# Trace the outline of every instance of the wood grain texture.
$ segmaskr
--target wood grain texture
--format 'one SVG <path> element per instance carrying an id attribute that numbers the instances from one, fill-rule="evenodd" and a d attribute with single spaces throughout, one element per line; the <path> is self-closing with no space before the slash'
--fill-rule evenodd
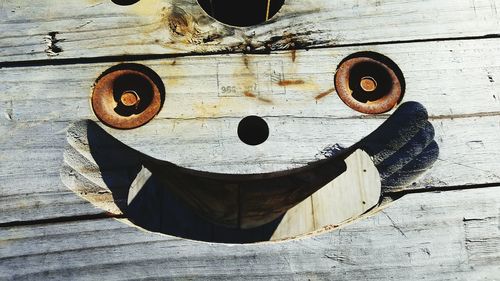
<path id="1" fill-rule="evenodd" d="M 294 63 L 288 51 L 270 56 L 245 56 L 253 64 L 274 60 L 281 61 L 289 68 L 287 79 L 316 79 L 317 85 L 299 85 L 287 88 L 287 100 L 278 95 L 278 100 L 287 106 L 266 106 L 266 103 L 246 96 L 220 97 L 218 87 L 194 87 L 199 79 L 215 81 L 218 73 L 213 58 L 196 57 L 162 61 L 144 61 L 167 81 L 168 103 L 156 122 L 166 132 L 176 131 L 185 135 L 183 142 L 169 134 L 157 135 L 160 139 L 149 139 L 157 149 L 191 141 L 191 152 L 197 156 L 189 158 L 178 155 L 185 165 L 223 167 L 228 165 L 227 159 L 214 157 L 197 157 L 206 153 L 205 144 L 219 144 L 220 135 L 190 130 L 203 120 L 203 125 L 236 123 L 238 119 L 230 116 L 243 116 L 257 109 L 268 117 L 273 124 L 288 123 L 286 131 L 292 133 L 297 131 L 293 124 L 317 129 L 303 132 L 292 147 L 284 147 L 276 157 L 260 158 L 263 165 L 285 168 L 290 166 L 291 153 L 299 152 L 306 157 L 296 157 L 294 163 L 303 165 L 316 158 L 323 148 L 339 136 L 348 137 L 347 142 L 355 142 L 363 137 L 363 131 L 354 128 L 373 131 L 386 116 L 380 119 L 365 119 L 342 104 L 334 92 L 317 102 L 313 97 L 331 87 L 333 70 L 340 59 L 353 52 L 369 49 L 387 54 L 399 64 L 405 73 L 408 86 L 407 99 L 421 101 L 428 109 L 437 134 L 436 138 L 441 148 L 441 156 L 430 172 L 416 183 L 412 188 L 457 186 L 495 183 L 499 182 L 498 149 L 498 99 L 496 95 L 499 86 L 495 79 L 500 75 L 499 62 L 488 55 L 498 52 L 498 39 L 483 39 L 479 45 L 472 41 L 438 42 L 342 48 L 334 50 L 313 50 L 306 52 L 296 52 Z M 2 162 L 2 207 L 2 222 L 45 219 L 104 213 L 72 194 L 61 183 L 59 174 L 69 121 L 94 118 L 88 103 L 92 82 L 100 73 L 113 64 L 104 63 L 92 65 L 54 66 L 1 69 L 1 91 L 13 94 L 1 95 L 4 116 L 1 120 Z M 233 63 L 232 69 L 245 68 L 245 59 L 236 56 L 215 56 L 223 65 Z M 80 186 L 78 189 L 103 202 L 114 203 L 109 193 L 101 193 Z M 228 75 L 224 79 L 244 80 L 254 75 L 249 72 L 241 77 Z M 288 139 L 285 134 L 279 142 L 281 148 Z M 137 138 L 138 134 L 129 131 L 130 139 Z M 190 101 L 197 99 L 198 105 L 189 105 Z M 318 65 L 312 72 L 307 65 Z M 311 107 L 300 105 L 310 100 Z M 328 62 L 324 68 L 318 62 Z M 457 103 L 456 96 L 465 101 Z M 462 95 L 473 91 L 476 95 Z M 194 99 L 184 100 L 188 94 Z M 171 68 L 180 68 L 171 74 Z M 204 143 L 197 140 L 204 137 Z M 322 145 L 313 146 L 316 141 Z M 238 166 L 233 160 L 233 168 Z M 149 130 L 155 126 L 153 121 Z"/>
<path id="2" fill-rule="evenodd" d="M 354 280 L 381 279 L 408 280 L 424 278 L 431 280 L 495 280 L 500 273 L 498 262 L 500 258 L 500 231 L 498 227 L 500 216 L 500 186 L 491 188 L 408 195 L 362 220 L 325 233 L 290 241 L 247 245 L 228 245 L 198 242 L 145 232 L 112 219 L 96 220 L 17 227 L 1 228 L 0 267 L 0 278 L 12 280 L 39 280 L 52 279 L 91 280 L 97 278 L 111 280 L 161 278 L 172 279 L 251 280 L 281 280 L 285 278 L 300 280 Z"/>
<path id="3" fill-rule="evenodd" d="M 355 219 L 378 204 L 381 196 L 381 187 L 379 174 L 368 154 L 359 150 L 346 158 L 347 171 L 334 180 L 294 207 L 288 210 L 273 234 L 270 240 L 276 240 L 303 235 L 328 226 L 338 225 L 348 220 Z"/>
<path id="4" fill-rule="evenodd" d="M 266 24 L 247 28 L 234 28 L 222 25 L 204 14 L 194 0 L 142 0 L 131 6 L 118 6 L 107 0 L 30 1 L 0 0 L 0 183 L 0 280 L 123 280 L 127 279 L 296 280 L 496 280 L 500 274 L 500 119 L 499 0 L 444 1 L 435 0 L 371 1 L 288 0 L 282 10 Z M 129 176 L 121 167 L 98 167 L 90 157 L 80 163 L 70 156 L 90 156 L 86 143 L 68 145 L 67 130 L 72 122 L 95 118 L 88 102 L 95 79 L 111 65 L 131 61 L 149 66 L 160 75 L 166 85 L 167 103 L 156 119 L 141 130 L 122 132 L 108 130 L 130 146 L 159 158 L 165 158 L 166 152 L 188 146 L 186 153 L 168 154 L 170 160 L 192 168 L 228 169 L 243 171 L 250 160 L 266 169 L 277 170 L 304 165 L 324 156 L 326 146 L 356 142 L 383 122 L 391 113 L 370 118 L 353 112 L 338 99 L 333 87 L 333 75 L 339 62 L 346 56 L 358 51 L 374 51 L 388 56 L 400 66 L 405 76 L 407 87 L 405 101 L 418 101 L 427 108 L 440 150 L 439 158 L 432 168 L 405 191 L 387 193 L 382 205 L 362 218 L 335 228 L 329 225 L 323 233 L 288 241 L 245 245 L 226 245 L 200 242 L 148 232 L 135 226 L 127 219 L 116 220 L 105 216 L 122 216 L 107 182 L 103 181 L 102 173 L 112 173 L 118 181 L 114 183 L 128 189 Z M 271 124 L 274 130 L 267 152 L 257 156 L 250 151 L 241 150 L 233 129 L 241 118 L 250 114 L 260 114 Z M 366 211 L 357 195 L 345 201 L 346 211 Z M 296 234 L 323 224 L 299 218 Z M 229 151 L 241 151 L 236 158 L 219 156 L 224 147 Z M 101 203 L 98 209 L 84 199 Z M 272 73 L 277 71 L 279 80 L 273 82 Z M 444 192 L 428 192 L 434 190 L 464 189 Z"/>
<path id="5" fill-rule="evenodd" d="M 388 115 L 377 118 L 367 118 L 349 108 L 332 92 L 334 72 L 339 61 L 350 53 L 367 49 L 383 53 L 394 59 L 406 75 L 407 91 L 404 101 L 418 101 L 426 107 L 431 118 L 437 122 L 460 118 L 497 118 L 500 106 L 500 100 L 497 96 L 500 86 L 495 78 L 500 76 L 500 61 L 490 58 L 499 56 L 498 39 L 483 39 L 480 44 L 470 41 L 402 44 L 296 52 L 294 62 L 287 52 L 265 56 L 215 56 L 182 58 L 174 60 L 156 60 L 142 62 L 158 72 L 166 86 L 166 102 L 163 109 L 153 122 L 134 130 L 120 131 L 103 127 L 124 143 L 150 156 L 169 161 L 185 167 L 216 172 L 253 172 L 274 171 L 303 165 L 315 160 L 320 150 L 337 143 L 346 147 L 358 141 L 376 128 Z M 81 65 L 2 69 L 0 89 L 7 93 L 24 93 L 0 96 L 0 109 L 5 113 L 2 121 L 6 126 L 27 121 L 65 121 L 95 118 L 89 105 L 91 86 L 98 75 L 113 64 Z M 246 146 L 237 138 L 236 127 L 242 117 L 253 114 L 263 116 L 271 127 L 271 138 L 258 148 Z M 244 94 L 248 85 L 272 86 L 261 81 L 271 81 L 258 77 L 263 73 L 251 68 L 260 65 L 269 66 L 282 62 L 284 81 L 304 81 L 298 84 L 279 88 L 277 93 L 264 90 L 254 98 Z M 235 93 L 228 96 L 221 95 L 220 80 L 239 87 Z M 486 131 L 497 127 L 492 122 L 483 132 L 486 138 L 495 137 Z M 249 166 L 244 163 L 260 161 L 262 166 Z M 191 143 L 191 149 L 186 151 L 179 144 Z M 289 138 L 297 139 L 296 145 L 287 145 Z M 330 93 L 318 101 L 315 97 L 326 92 Z M 226 74 L 221 74 L 220 65 L 224 66 Z M 286 160 L 279 165 L 275 159 Z M 70 78 L 64 73 L 72 73 Z M 207 157 L 199 157 L 208 153 Z"/>
<path id="6" fill-rule="evenodd" d="M 0 39 L 0 49 L 1 61 L 40 60 L 51 58 L 83 58 L 124 55 L 200 53 L 213 52 L 234 52 L 248 50 L 269 50 L 381 42 L 430 39 L 472 37 L 498 34 L 499 17 L 496 0 L 452 1 L 429 0 L 421 1 L 380 1 L 362 0 L 354 2 L 340 1 L 288 0 L 278 14 L 267 24 L 244 28 L 233 28 L 221 24 L 206 15 L 194 0 L 181 0 L 177 1 L 155 0 L 142 1 L 130 6 L 118 6 L 107 0 L 68 0 L 63 4 L 56 0 L 45 0 L 34 3 L 12 0 L 5 0 L 1 2 Z"/>

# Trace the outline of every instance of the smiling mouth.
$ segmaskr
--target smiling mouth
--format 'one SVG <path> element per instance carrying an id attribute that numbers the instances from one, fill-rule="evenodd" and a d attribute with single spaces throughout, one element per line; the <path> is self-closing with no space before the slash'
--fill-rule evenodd
<path id="1" fill-rule="evenodd" d="M 141 169 L 147 169 L 156 178 L 158 183 L 173 194 L 186 206 L 205 220 L 228 228 L 243 229 L 251 229 L 266 225 L 281 217 L 290 209 L 346 171 L 345 159 L 357 150 L 365 151 L 371 158 L 380 175 L 382 192 L 405 187 L 432 165 L 437 158 L 438 148 L 434 139 L 434 128 L 428 120 L 427 112 L 421 104 L 414 102 L 408 102 L 402 104 L 384 123 L 370 134 L 350 147 L 340 149 L 336 148 L 325 158 L 302 167 L 269 173 L 243 174 L 228 174 L 214 173 L 182 167 L 170 162 L 159 160 L 139 152 L 118 141 L 93 121 L 84 121 L 74 124 L 68 131 L 68 142 L 72 148 L 86 146 L 91 157 L 98 167 L 102 179 L 112 192 L 117 206 L 126 209 L 125 198 L 130 196 L 128 188 Z M 116 190 L 117 183 L 124 173 L 129 180 Z M 74 163 L 75 153 L 68 153 L 65 157 L 67 163 Z M 79 173 L 85 177 L 85 171 Z"/>

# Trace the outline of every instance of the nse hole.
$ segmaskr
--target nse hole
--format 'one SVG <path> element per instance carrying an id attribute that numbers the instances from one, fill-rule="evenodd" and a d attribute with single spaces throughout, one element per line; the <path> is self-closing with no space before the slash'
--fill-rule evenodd
<path id="1" fill-rule="evenodd" d="M 261 144 L 265 142 L 269 136 L 269 129 L 268 125 L 265 120 L 260 117 L 256 116 L 250 116 L 243 118 L 240 122 L 238 126 L 238 135 L 241 141 L 246 144 L 255 146 Z"/>

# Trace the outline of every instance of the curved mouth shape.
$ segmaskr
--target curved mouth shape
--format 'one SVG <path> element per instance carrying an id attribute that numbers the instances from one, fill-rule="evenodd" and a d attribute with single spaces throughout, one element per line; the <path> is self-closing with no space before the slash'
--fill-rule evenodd
<path id="1" fill-rule="evenodd" d="M 92 121 L 77 122 L 68 132 L 68 141 L 71 147 L 65 154 L 65 161 L 73 170 L 78 170 L 78 163 L 84 160 L 75 160 L 81 155 L 97 165 L 98 175 L 88 176 L 89 171 L 78 171 L 84 178 L 101 177 L 105 185 L 112 193 L 114 203 L 127 215 L 133 203 L 131 199 L 137 198 L 140 193 L 144 193 L 138 185 L 144 186 L 148 179 L 141 178 L 141 171 L 147 170 L 149 175 L 153 176 L 155 185 L 170 192 L 177 203 L 175 208 L 187 208 L 206 222 L 228 229 L 234 229 L 245 235 L 263 229 L 271 230 L 287 211 L 345 172 L 346 168 L 345 159 L 355 151 L 363 150 L 370 156 L 379 173 L 383 191 L 404 188 L 423 172 L 428 169 L 437 158 L 439 149 L 434 139 L 434 128 L 428 121 L 427 111 L 420 103 L 410 102 L 401 105 L 382 125 L 360 141 L 347 148 L 331 148 L 326 158 L 309 164 L 303 167 L 270 173 L 243 174 L 213 173 L 179 166 L 173 163 L 157 159 L 139 152 L 120 142 Z M 158 230 L 140 223 L 141 218 L 135 218 L 134 222 L 151 230 Z M 179 234 L 171 228 L 168 234 Z M 172 213 L 162 216 L 176 216 Z M 192 235 L 183 235 L 192 239 Z M 155 196 L 149 195 L 154 200 Z"/>

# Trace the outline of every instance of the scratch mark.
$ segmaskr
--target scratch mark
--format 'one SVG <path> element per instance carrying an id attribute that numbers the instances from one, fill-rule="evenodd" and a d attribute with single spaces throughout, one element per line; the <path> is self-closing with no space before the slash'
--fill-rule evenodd
<path id="1" fill-rule="evenodd" d="M 351 265 L 355 265 L 355 263 L 351 261 L 351 260 L 344 256 L 333 254 L 325 254 L 324 256 L 329 259 L 333 260 L 340 263 Z"/>
<path id="2" fill-rule="evenodd" d="M 406 238 L 407 238 L 406 234 L 402 231 L 400 227 L 398 227 L 391 217 L 384 211 L 381 211 L 390 221 L 393 227 L 399 231 L 402 235 L 403 236 Z"/>
<path id="3" fill-rule="evenodd" d="M 10 100 L 9 103 L 9 105 L 7 109 L 5 110 L 4 115 L 5 116 L 7 120 L 11 121 L 12 120 L 13 112 L 12 100 Z"/>
<path id="4" fill-rule="evenodd" d="M 437 160 L 460 166 L 471 169 L 479 171 L 490 174 L 491 175 L 499 179 L 500 179 L 500 176 L 499 176 L 492 172 L 487 170 L 482 169 L 468 165 L 467 165 L 460 163 L 447 160 L 444 160 L 440 158 L 437 159 Z"/>
<path id="5" fill-rule="evenodd" d="M 84 27 L 93 22 L 93 20 L 90 20 L 86 22 L 87 23 L 82 24 L 75 28 L 75 29 L 79 29 Z"/>

